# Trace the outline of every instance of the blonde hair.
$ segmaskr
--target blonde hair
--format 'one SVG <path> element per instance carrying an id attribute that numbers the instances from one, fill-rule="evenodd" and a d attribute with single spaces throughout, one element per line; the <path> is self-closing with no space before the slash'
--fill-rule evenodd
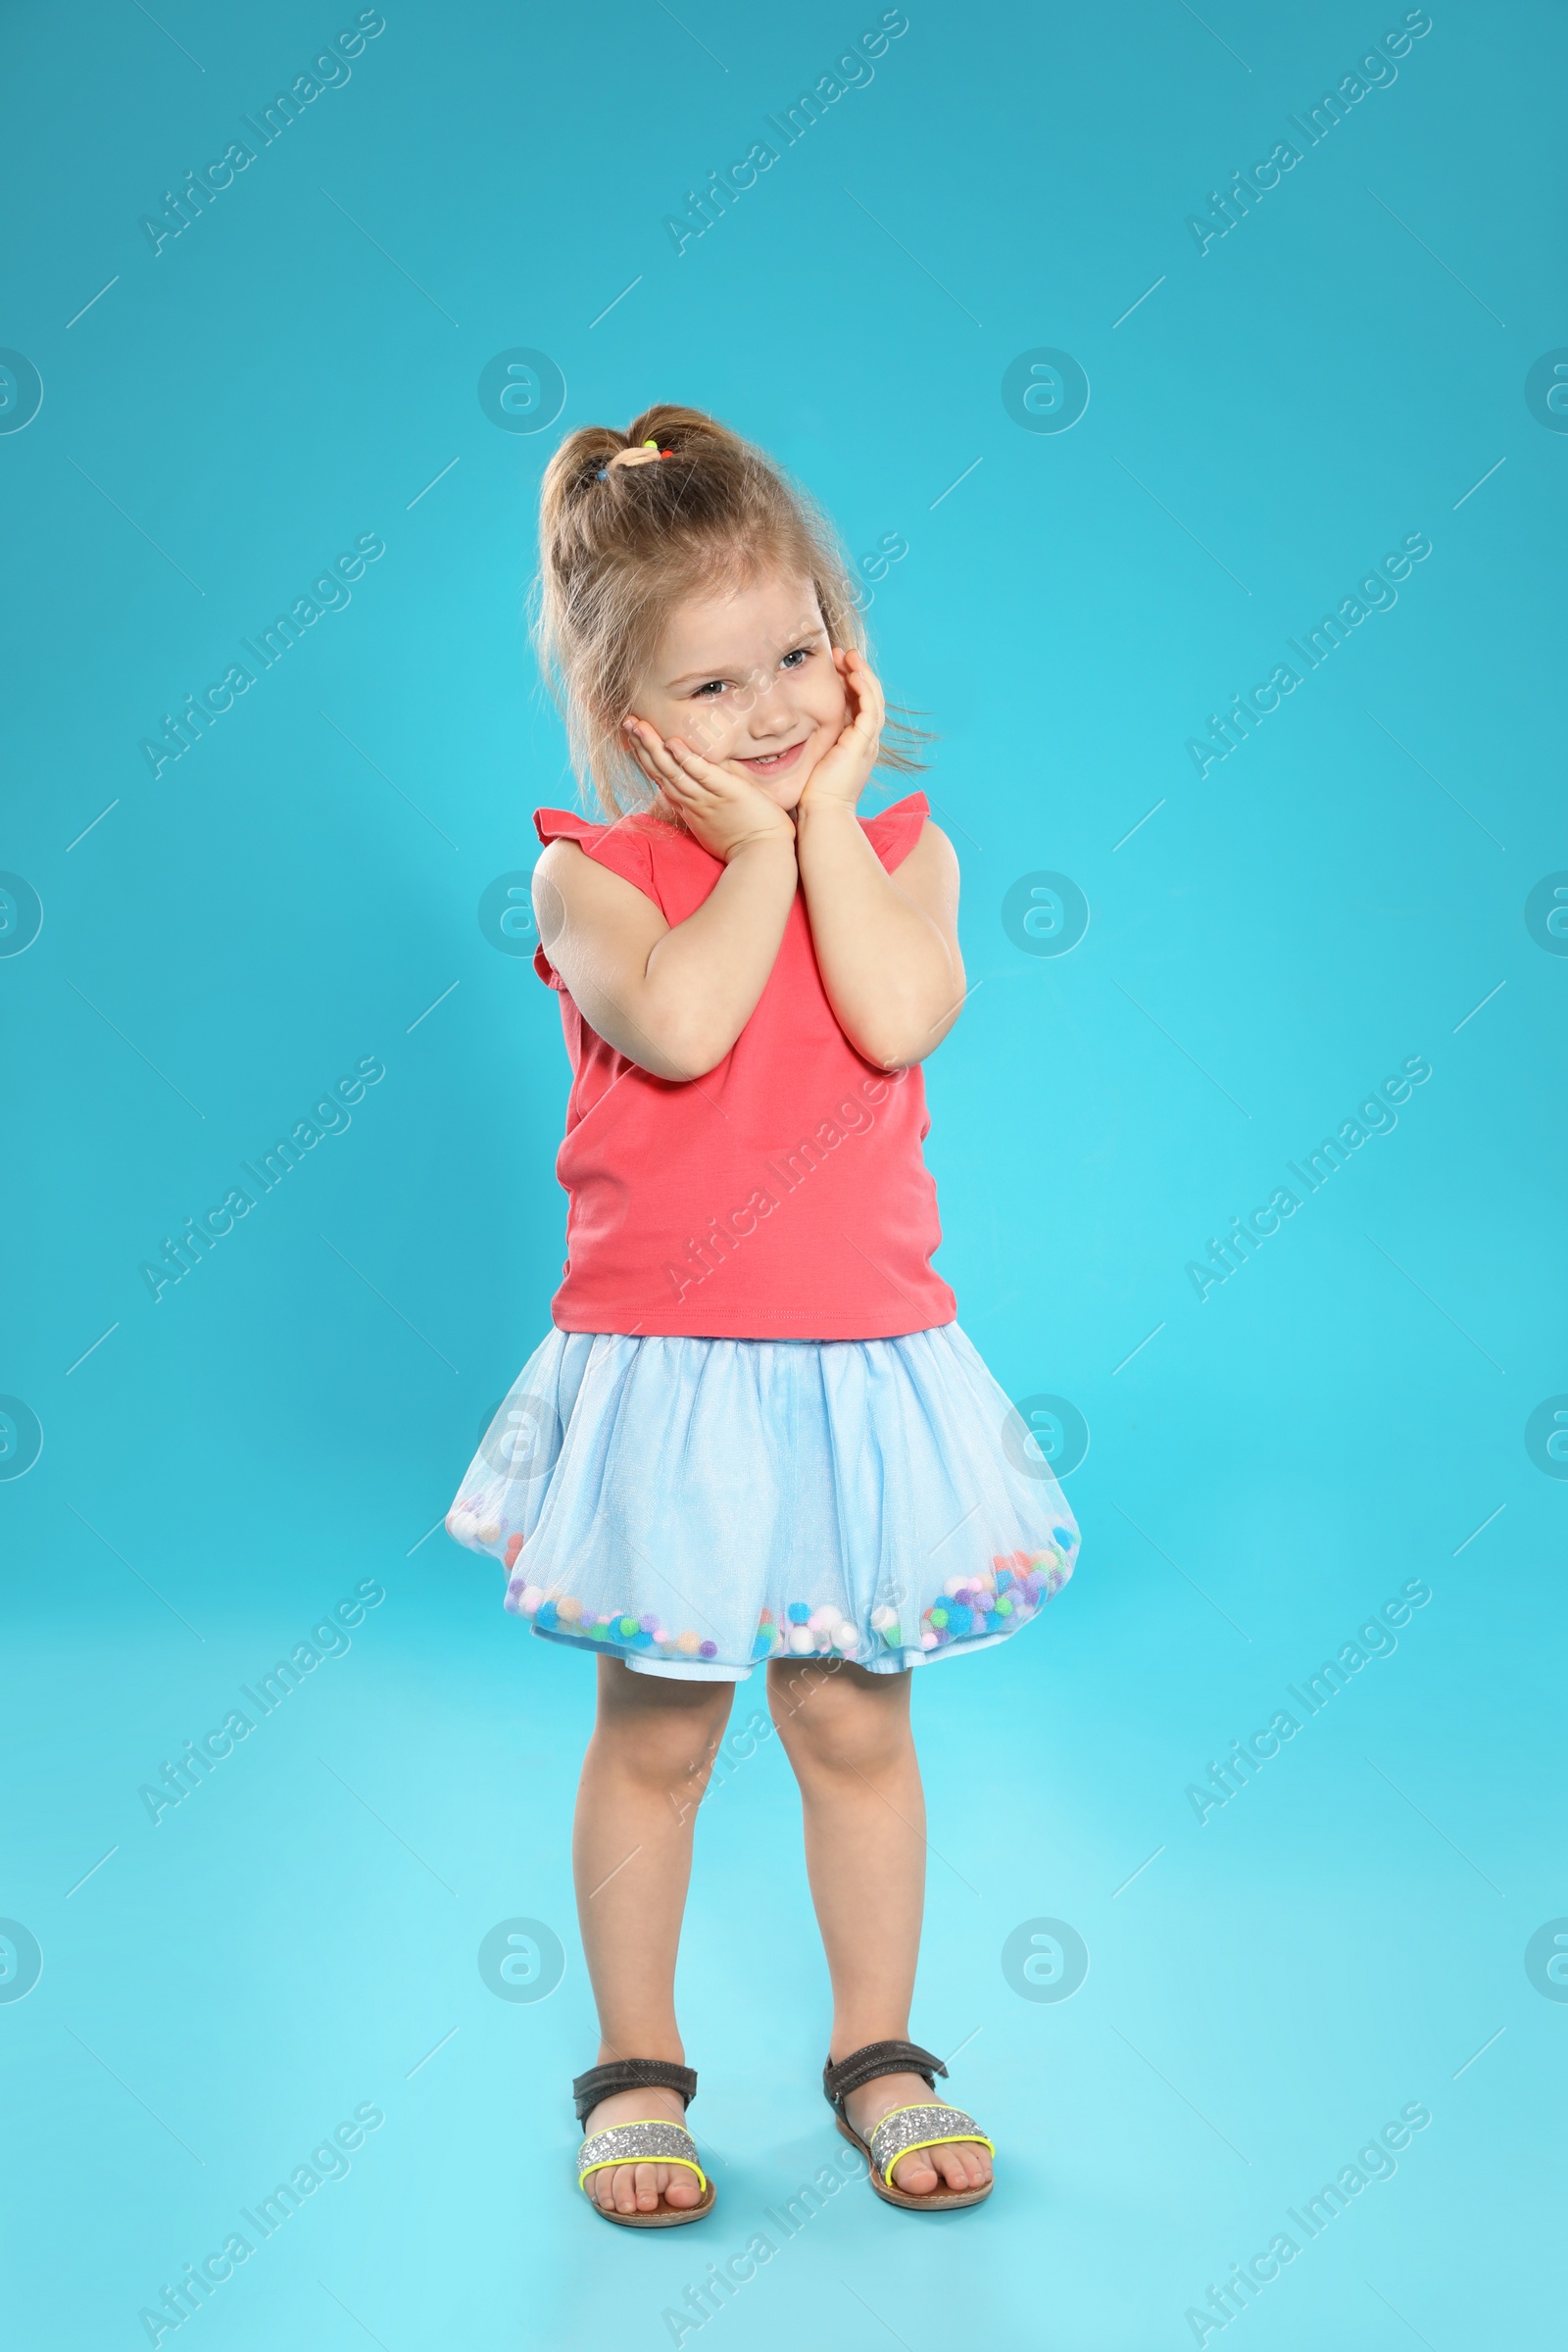
<path id="1" fill-rule="evenodd" d="M 653 788 L 626 747 L 621 729 L 636 682 L 652 659 L 673 606 L 698 591 L 746 585 L 766 567 L 810 580 L 833 647 L 865 651 L 866 638 L 850 568 L 829 521 L 811 499 L 760 450 L 701 411 L 657 404 L 621 431 L 599 425 L 582 426 L 564 439 L 545 471 L 540 499 L 540 568 L 535 591 L 534 637 L 542 670 L 565 718 L 574 773 L 610 820 L 652 804 Z M 907 773 L 924 767 L 913 747 L 930 739 L 899 713 L 886 722 L 878 764 Z M 658 462 L 612 466 L 612 460 L 650 441 L 668 454 Z"/>

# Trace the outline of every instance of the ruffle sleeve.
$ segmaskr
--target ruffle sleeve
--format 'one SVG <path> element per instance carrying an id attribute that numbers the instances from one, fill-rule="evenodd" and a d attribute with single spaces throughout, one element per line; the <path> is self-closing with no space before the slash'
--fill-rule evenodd
<path id="1" fill-rule="evenodd" d="M 907 796 L 861 822 L 886 870 L 893 871 L 912 851 L 929 816 L 929 806 L 925 794 L 916 792 Z"/>
<path id="2" fill-rule="evenodd" d="M 652 847 L 645 833 L 628 820 L 610 825 L 584 818 L 570 811 L 542 807 L 533 810 L 533 822 L 541 845 L 562 838 L 572 840 L 590 857 L 659 903 L 654 881 Z M 562 984 L 541 944 L 534 953 L 533 964 L 538 976 L 550 986 L 559 989 Z"/>

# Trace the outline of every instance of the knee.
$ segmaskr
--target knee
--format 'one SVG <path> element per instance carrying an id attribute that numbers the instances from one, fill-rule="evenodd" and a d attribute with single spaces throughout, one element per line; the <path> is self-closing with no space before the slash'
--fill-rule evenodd
<path id="1" fill-rule="evenodd" d="M 906 1692 L 890 1678 L 879 1678 L 891 1688 L 880 1688 L 877 1681 L 842 1668 L 837 1674 L 780 1678 L 769 1688 L 775 1725 L 797 1775 L 854 1773 L 872 1779 L 891 1769 L 908 1753 L 910 1739 Z"/>
<path id="2" fill-rule="evenodd" d="M 601 1705 L 594 1738 L 618 1770 L 653 1790 L 686 1789 L 700 1795 L 708 1777 L 728 1714 L 730 1692 L 726 1685 L 719 1699 L 710 1688 L 683 1690 L 646 1701 L 641 1694 L 617 1693 L 624 1703 Z"/>

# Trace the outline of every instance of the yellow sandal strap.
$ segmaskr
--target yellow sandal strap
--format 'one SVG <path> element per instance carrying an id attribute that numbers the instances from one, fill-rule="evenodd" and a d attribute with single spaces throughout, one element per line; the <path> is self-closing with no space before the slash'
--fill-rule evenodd
<path id="1" fill-rule="evenodd" d="M 961 2141 L 977 2141 L 995 2155 L 995 2146 L 968 2113 L 937 2101 L 895 2108 L 880 2118 L 868 2137 L 872 2160 L 885 2181 L 899 2159 L 918 2149 Z"/>
<path id="2" fill-rule="evenodd" d="M 684 2128 L 662 2119 L 647 2119 L 617 2126 L 592 2135 L 583 2141 L 576 2160 L 580 2187 L 595 2171 L 628 2163 L 653 2162 L 679 2165 L 694 2172 L 705 2195 L 709 2182 L 698 2161 L 694 2140 Z"/>

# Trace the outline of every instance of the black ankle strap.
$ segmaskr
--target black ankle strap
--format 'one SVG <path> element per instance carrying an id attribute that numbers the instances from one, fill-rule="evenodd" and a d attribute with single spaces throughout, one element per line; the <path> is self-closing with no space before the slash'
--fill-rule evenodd
<path id="1" fill-rule="evenodd" d="M 599 2065 L 572 2081 L 577 2121 L 581 2126 L 599 2102 L 617 2091 L 666 2086 L 677 2091 L 688 2107 L 698 2088 L 697 2072 L 674 2062 L 654 2059 L 624 2059 Z"/>
<path id="2" fill-rule="evenodd" d="M 841 2113 L 844 2098 L 870 2081 L 895 2073 L 911 2072 L 921 2076 L 934 2092 L 936 2076 L 948 2077 L 946 2064 L 934 2054 L 908 2041 L 885 2040 L 863 2046 L 836 2063 L 830 2060 L 823 2066 L 823 2095 Z"/>

